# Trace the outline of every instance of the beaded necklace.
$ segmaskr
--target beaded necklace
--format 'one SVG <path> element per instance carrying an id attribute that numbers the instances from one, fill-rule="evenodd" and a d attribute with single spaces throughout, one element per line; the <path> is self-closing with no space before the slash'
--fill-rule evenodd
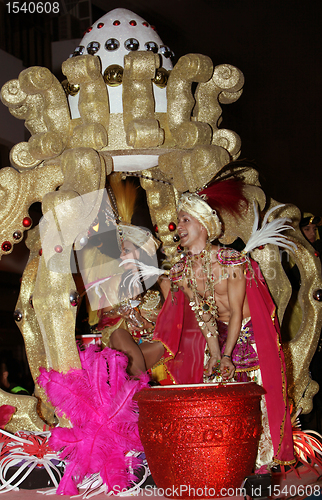
<path id="1" fill-rule="evenodd" d="M 211 247 L 211 243 L 207 243 L 206 248 L 196 255 L 187 255 L 186 260 L 187 279 L 189 288 L 192 290 L 193 296 L 192 300 L 190 300 L 189 305 L 194 312 L 199 327 L 203 330 L 209 330 L 205 335 L 209 338 L 218 336 L 217 324 L 216 320 L 218 316 L 218 309 L 215 301 L 214 292 L 214 277 L 212 274 Z M 197 287 L 197 281 L 194 268 L 192 263 L 200 261 L 203 273 L 206 277 L 204 295 L 201 295 Z M 207 322 L 203 317 L 204 314 L 210 314 L 210 318 Z M 214 330 L 212 332 L 209 327 L 210 325 Z"/>

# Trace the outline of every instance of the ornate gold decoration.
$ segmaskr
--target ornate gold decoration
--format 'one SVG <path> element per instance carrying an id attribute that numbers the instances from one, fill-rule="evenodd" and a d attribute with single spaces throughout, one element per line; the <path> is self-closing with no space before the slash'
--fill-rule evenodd
<path id="1" fill-rule="evenodd" d="M 8 106 L 16 117 L 26 120 L 26 127 L 33 134 L 27 143 L 20 143 L 11 150 L 11 161 L 17 169 L 31 168 L 39 164 L 42 160 L 59 155 L 63 150 L 69 134 L 70 116 L 65 94 L 61 85 L 47 68 L 33 67 L 25 70 L 20 73 L 18 80 L 13 80 L 5 84 L 1 92 L 2 101 Z"/>
<path id="2" fill-rule="evenodd" d="M 28 216 L 28 209 L 32 203 L 41 201 L 43 196 L 50 191 L 54 191 L 63 181 L 63 176 L 58 166 L 53 165 L 49 165 L 45 167 L 37 167 L 32 171 L 27 171 L 20 174 L 15 170 L 11 168 L 5 168 L 0 171 L 0 195 L 2 199 L 1 210 L 1 228 L 0 255 L 7 254 L 11 252 L 2 252 L 1 247 L 2 241 L 9 241 L 12 245 L 12 250 L 16 241 L 13 236 L 14 232 L 18 230 L 24 232 L 26 229 L 23 224 L 24 218 Z"/>
<path id="3" fill-rule="evenodd" d="M 104 72 L 103 75 L 104 80 L 107 85 L 113 87 L 118 86 L 122 84 L 123 76 L 123 68 L 116 64 L 114 64 L 107 67 Z"/>
<path id="4" fill-rule="evenodd" d="M 79 93 L 80 87 L 78 84 L 69 84 L 68 82 L 68 91 L 69 95 L 73 96 L 77 95 L 78 91 Z"/>
<path id="5" fill-rule="evenodd" d="M 212 144 L 222 147 L 230 153 L 232 159 L 236 159 L 240 153 L 241 141 L 239 137 L 235 132 L 225 129 L 217 129 L 221 121 L 221 108 L 219 103 L 229 104 L 236 101 L 241 95 L 244 82 L 244 77 L 242 73 L 239 69 L 227 64 L 223 64 L 215 68 L 211 79 L 206 82 L 199 83 L 196 93 L 196 106 L 194 114 L 198 121 L 205 121 L 210 125 L 213 132 L 212 139 Z"/>
<path id="6" fill-rule="evenodd" d="M 163 250 L 166 254 L 172 256 L 177 246 L 173 241 L 173 234 L 169 231 L 168 226 L 171 221 L 176 220 L 176 202 L 178 198 L 176 190 L 173 186 L 156 183 L 147 179 L 141 179 L 141 185 L 146 191 L 147 199 L 150 210 L 151 219 L 153 224 L 158 226 L 158 236 L 161 240 L 163 244 Z M 162 173 L 157 168 L 141 172 L 144 175 L 153 178 L 158 178 L 162 179 Z"/>
<path id="7" fill-rule="evenodd" d="M 192 95 L 191 86 L 193 82 L 206 82 L 211 78 L 213 71 L 213 64 L 209 57 L 197 54 L 189 54 L 181 57 L 173 69 L 169 78 L 167 87 L 168 109 L 168 120 L 170 131 L 174 138 L 177 144 L 181 148 L 192 148 L 198 145 L 210 144 L 212 134 L 210 125 L 207 122 L 191 121 L 192 110 L 194 106 L 195 101 Z"/>
<path id="8" fill-rule="evenodd" d="M 231 159 L 239 156 L 241 141 L 236 132 L 220 128 L 222 111 L 221 105 L 235 102 L 241 96 L 244 79 L 239 69 L 227 64 L 214 67 L 209 57 L 198 54 L 189 54 L 181 57 L 169 75 L 160 65 L 160 57 L 153 52 L 130 52 L 125 58 L 122 79 L 123 113 L 111 114 L 106 79 L 110 86 L 120 81 L 122 68 L 108 68 L 102 76 L 99 57 L 88 55 L 72 57 L 63 63 L 62 68 L 67 80 L 61 85 L 48 69 L 36 67 L 24 70 L 17 79 L 6 83 L 1 89 L 1 98 L 13 116 L 24 120 L 32 138 L 13 147 L 10 154 L 11 162 L 19 172 L 9 167 L 0 171 L 1 221 L 0 242 L 17 243 L 12 234 L 26 229 L 22 222 L 31 204 L 40 200 L 44 216 L 41 225 L 41 243 L 43 254 L 39 255 L 40 238 L 34 229 L 27 240 L 31 253 L 22 281 L 18 304 L 23 316 L 19 325 L 24 337 L 29 364 L 36 382 L 40 365 L 62 371 L 80 366 L 74 337 L 76 309 L 71 306 L 69 298 L 70 290 L 76 289 L 72 276 L 71 261 L 72 250 L 81 248 L 81 240 L 97 216 L 107 175 L 113 171 L 113 158 L 126 155 L 129 166 L 134 155 L 153 155 L 158 158 L 153 169 L 139 171 L 146 177 L 140 181 L 146 191 L 152 222 L 158 226 L 158 236 L 169 259 L 175 254 L 177 244 L 167 226 L 176 220 L 176 202 L 183 191 L 195 192 L 211 180 Z M 296 337 L 284 346 L 287 362 L 290 397 L 306 411 L 310 411 L 312 395 L 316 392 L 316 383 L 309 380 L 308 367 L 317 343 L 321 327 L 322 304 L 313 298 L 313 292 L 322 287 L 319 263 L 300 233 L 297 208 L 287 204 L 279 213 L 292 217 L 296 231 L 289 236 L 299 245 L 294 257 L 302 274 L 301 300 L 303 315 L 302 325 Z M 229 213 L 220 213 L 224 231 L 221 243 L 230 244 L 238 237 L 246 242 L 250 234 L 254 217 L 252 206 L 254 200 L 263 212 L 267 202 L 254 169 L 249 169 L 243 173 L 247 186 L 245 194 L 250 204 L 238 220 Z M 278 259 L 272 261 L 272 256 L 278 256 L 278 249 L 267 246 L 262 250 L 255 250 L 252 255 L 260 264 L 276 303 L 281 321 L 290 293 L 290 286 Z M 1 394 L 2 401 L 18 407 L 10 428 L 15 430 L 20 426 L 29 430 L 41 429 L 43 421 L 37 417 L 35 399 Z M 54 410 L 48 404 L 42 391 L 37 385 L 35 393 L 40 399 L 40 412 L 49 423 L 55 421 Z M 156 84 L 167 96 L 167 112 L 156 112 L 154 93 Z M 77 91 L 79 118 L 71 119 L 65 89 L 71 100 Z M 60 419 L 60 425 L 69 425 L 64 419 Z M 33 310 L 28 300 L 33 295 Z M 196 92 L 192 91 L 194 82 L 198 84 Z M 152 179 L 170 182 L 163 184 Z M 276 280 L 270 277 L 274 270 Z M 269 206 L 277 205 L 273 199 Z"/>
<path id="9" fill-rule="evenodd" d="M 46 403 L 46 396 L 43 390 L 37 383 L 37 379 L 40 374 L 39 369 L 41 367 L 50 368 L 48 349 L 48 345 L 45 344 L 45 337 L 43 337 L 41 329 L 38 322 L 36 313 L 30 302 L 30 298 L 34 292 L 37 277 L 41 245 L 38 226 L 28 233 L 26 241 L 27 246 L 30 250 L 30 256 L 24 272 L 21 284 L 17 307 L 23 311 L 22 321 L 17 324 L 24 338 L 26 353 L 30 370 L 35 383 L 35 393 L 40 401 L 40 405 L 39 410 L 47 423 L 52 424 L 55 422 L 54 409 L 50 404 Z M 16 430 L 21 430 L 20 421 L 16 422 L 16 414 L 14 414 L 10 423 L 12 428 L 16 424 Z M 43 431 L 43 423 L 39 418 L 39 426 L 37 430 Z M 22 401 L 24 401 L 24 396 L 20 396 Z M 32 302 L 34 303 L 34 297 Z"/>
<path id="10" fill-rule="evenodd" d="M 69 84 L 68 80 L 66 79 L 62 81 L 61 84 L 65 92 L 66 96 L 70 95 L 72 96 L 76 96 L 80 89 L 80 86 L 77 84 L 73 85 Z"/>
<path id="11" fill-rule="evenodd" d="M 224 149 L 217 146 L 208 145 L 210 146 L 197 146 L 191 150 L 185 151 L 173 151 L 160 156 L 159 159 L 159 168 L 165 175 L 167 179 L 171 181 L 177 190 L 181 192 L 187 191 L 194 192 L 206 185 L 223 166 L 229 162 L 229 153 Z"/>
<path id="12" fill-rule="evenodd" d="M 123 90 L 123 115 L 124 127 L 126 131 L 126 138 L 128 145 L 138 148 L 150 148 L 160 146 L 164 141 L 164 132 L 159 123 L 154 116 L 154 110 L 155 106 L 152 89 L 152 79 L 154 78 L 156 70 L 160 65 L 160 56 L 151 52 L 144 53 L 140 52 L 132 52 L 124 57 Z"/>
<path id="13" fill-rule="evenodd" d="M 156 70 L 156 74 L 154 78 L 152 80 L 155 85 L 161 88 L 165 88 L 167 85 L 168 80 L 170 72 L 168 71 L 162 67 Z"/>
<path id="14" fill-rule="evenodd" d="M 68 79 L 70 85 L 80 85 L 78 106 L 82 124 L 73 130 L 75 134 L 71 142 L 71 147 L 84 146 L 83 140 L 83 136 L 87 134 L 89 129 L 92 138 L 95 138 L 96 134 L 100 134 L 100 139 L 94 144 L 95 149 L 100 149 L 107 145 L 107 134 L 109 122 L 109 105 L 106 87 L 101 71 L 100 62 L 98 58 L 94 56 L 90 57 L 86 56 L 78 56 L 69 59 L 62 64 L 62 71 Z M 84 131 L 79 131 L 82 126 Z"/>
<path id="15" fill-rule="evenodd" d="M 14 433 L 20 430 L 28 430 L 38 432 L 48 429 L 43 420 L 38 416 L 37 409 L 37 404 L 38 402 L 36 398 L 31 396 L 24 396 L 11 394 L 0 390 L 0 406 L 5 405 L 10 405 L 15 407 L 16 411 L 10 421 L 5 428 L 8 432 Z"/>

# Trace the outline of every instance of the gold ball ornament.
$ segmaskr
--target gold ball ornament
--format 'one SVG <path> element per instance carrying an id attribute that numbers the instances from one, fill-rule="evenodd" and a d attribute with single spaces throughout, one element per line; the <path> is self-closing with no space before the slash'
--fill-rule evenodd
<path id="1" fill-rule="evenodd" d="M 68 95 L 74 96 L 78 93 L 80 89 L 80 85 L 76 84 L 70 84 L 68 80 L 69 79 L 66 79 L 62 81 L 61 84 L 64 90 L 67 97 L 70 96 Z"/>
<path id="2" fill-rule="evenodd" d="M 116 64 L 114 64 L 107 67 L 104 72 L 103 77 L 106 84 L 111 87 L 115 87 L 118 86 L 122 84 L 123 76 L 123 68 Z"/>
<path id="3" fill-rule="evenodd" d="M 67 87 L 69 95 L 74 96 L 78 93 L 80 89 L 80 85 L 76 84 L 72 84 L 68 83 Z"/>
<path id="4" fill-rule="evenodd" d="M 154 79 L 152 80 L 155 85 L 161 88 L 165 88 L 167 85 L 168 80 L 169 76 L 169 71 L 168 71 L 162 67 L 156 70 L 156 75 Z"/>

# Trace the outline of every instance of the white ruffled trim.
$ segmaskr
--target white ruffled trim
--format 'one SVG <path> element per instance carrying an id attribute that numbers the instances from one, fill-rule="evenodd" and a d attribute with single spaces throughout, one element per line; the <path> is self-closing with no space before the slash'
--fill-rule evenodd
<path id="1" fill-rule="evenodd" d="M 56 488 L 58 487 L 61 478 L 61 474 L 59 470 L 52 462 L 53 459 L 60 460 L 58 456 L 54 452 L 48 453 L 42 458 L 29 454 L 23 450 L 23 444 L 30 444 L 30 441 L 19 436 L 19 432 L 15 434 L 12 434 L 0 428 L 0 432 L 11 438 L 12 442 L 7 445 L 11 447 L 11 451 L 2 458 L 0 462 L 0 480 L 1 484 L 0 489 L 0 494 L 13 490 L 18 491 L 18 487 L 29 475 L 37 466 L 43 466 L 47 472 L 49 476 Z M 23 431 L 23 435 L 29 435 L 45 437 L 49 438 L 50 432 L 35 433 L 26 431 Z M 7 480 L 6 476 L 10 468 L 17 465 L 22 462 L 23 462 L 11 478 Z M 58 482 L 55 476 L 53 470 L 58 474 L 59 480 Z M 14 481 L 23 473 L 23 476 L 15 482 Z"/>

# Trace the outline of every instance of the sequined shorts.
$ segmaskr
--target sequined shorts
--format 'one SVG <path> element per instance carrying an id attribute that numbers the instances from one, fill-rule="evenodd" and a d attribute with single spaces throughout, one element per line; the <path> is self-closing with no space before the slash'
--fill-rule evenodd
<path id="1" fill-rule="evenodd" d="M 259 363 L 251 318 L 245 318 L 242 323 L 241 330 L 234 349 L 232 353 L 232 361 L 236 368 L 236 372 L 246 372 L 260 368 L 259 367 Z M 219 336 L 218 338 L 220 347 L 222 354 L 224 353 L 227 339 L 228 329 L 228 323 L 218 320 L 217 321 Z"/>

